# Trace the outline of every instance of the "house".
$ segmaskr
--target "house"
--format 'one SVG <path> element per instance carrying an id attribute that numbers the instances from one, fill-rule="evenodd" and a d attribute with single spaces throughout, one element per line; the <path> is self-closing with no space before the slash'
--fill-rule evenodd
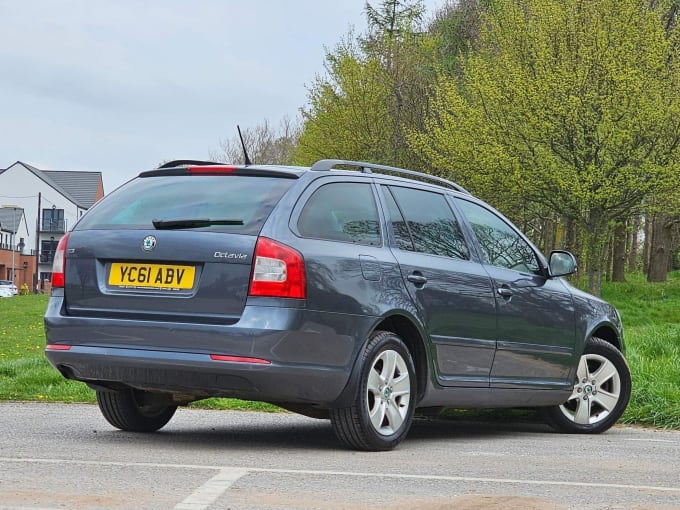
<path id="1" fill-rule="evenodd" d="M 20 207 L 14 206 L 0 206 L 0 280 L 13 280 L 18 287 L 25 283 L 30 287 L 35 266 L 35 257 L 24 255 L 26 240 L 30 234 L 25 218 L 24 210 Z"/>
<path id="2" fill-rule="evenodd" d="M 18 161 L 0 172 L 0 221 L 12 213 L 23 218 L 18 225 L 13 221 L 6 230 L 2 226 L 2 241 L 0 249 L 0 279 L 11 279 L 11 267 L 5 264 L 14 252 L 15 266 L 14 280 L 18 287 L 27 282 L 31 288 L 45 288 L 45 283 L 51 281 L 51 271 L 55 250 L 60 239 L 92 205 L 104 195 L 102 172 L 41 170 L 22 161 Z"/>

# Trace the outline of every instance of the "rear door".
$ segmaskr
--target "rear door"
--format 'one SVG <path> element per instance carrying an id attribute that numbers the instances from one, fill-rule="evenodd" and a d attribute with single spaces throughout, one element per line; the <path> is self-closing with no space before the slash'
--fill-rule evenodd
<path id="1" fill-rule="evenodd" d="M 272 209 L 293 181 L 287 178 L 235 175 L 172 175 L 137 178 L 107 197 L 84 216 L 70 235 L 66 255 L 65 278 L 65 303 L 67 314 L 79 316 L 108 317 L 229 324 L 237 321 L 245 305 L 249 286 L 252 258 L 258 233 Z"/>
<path id="2" fill-rule="evenodd" d="M 397 186 L 382 186 L 392 234 L 392 250 L 399 263 L 405 284 L 420 313 L 435 350 L 439 383 L 451 386 L 487 387 L 496 345 L 495 301 L 489 277 L 480 263 L 474 261 L 457 221 L 444 195 L 433 191 Z"/>

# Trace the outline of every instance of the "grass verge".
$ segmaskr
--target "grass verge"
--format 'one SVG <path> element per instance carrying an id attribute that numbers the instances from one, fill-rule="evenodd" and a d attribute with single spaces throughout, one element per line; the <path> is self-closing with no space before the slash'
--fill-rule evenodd
<path id="1" fill-rule="evenodd" d="M 633 378 L 633 391 L 630 404 L 621 422 L 664 428 L 680 429 L 680 272 L 672 272 L 667 282 L 650 284 L 639 274 L 627 275 L 627 283 L 609 283 L 603 289 L 603 297 L 616 306 L 622 317 L 627 348 L 626 354 Z"/>
<path id="2" fill-rule="evenodd" d="M 633 378 L 633 392 L 630 404 L 621 422 L 663 428 L 680 429 L 680 271 L 670 274 L 668 282 L 660 284 L 647 284 L 642 275 L 627 275 L 627 283 L 611 283 L 603 285 L 603 297 L 616 306 L 621 313 L 626 333 L 627 355 Z M 47 295 L 29 295 L 0 300 L 0 400 L 21 400 L 75 402 L 94 402 L 94 392 L 82 383 L 66 380 L 47 363 L 43 353 L 45 343 L 42 316 L 47 304 Z M 274 411 L 280 408 L 267 404 L 229 399 L 208 399 L 195 404 L 202 408 Z"/>
<path id="3" fill-rule="evenodd" d="M 21 295 L 11 298 L 0 298 L 0 399 L 9 400 L 59 401 L 66 402 L 94 402 L 94 392 L 84 384 L 64 379 L 59 373 L 50 366 L 44 355 L 45 337 L 43 323 L 43 317 L 48 299 L 47 295 Z"/>

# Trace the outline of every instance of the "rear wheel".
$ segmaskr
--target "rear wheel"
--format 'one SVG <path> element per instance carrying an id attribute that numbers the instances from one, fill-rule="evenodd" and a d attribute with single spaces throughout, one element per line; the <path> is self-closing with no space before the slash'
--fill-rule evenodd
<path id="1" fill-rule="evenodd" d="M 337 437 L 347 446 L 354 449 L 370 451 L 390 450 L 403 440 L 407 434 L 413 418 L 415 403 L 415 369 L 409 350 L 398 336 L 390 332 L 378 331 L 372 335 L 362 355 L 359 390 L 350 408 L 331 409 L 330 414 L 334 431 Z"/>
<path id="2" fill-rule="evenodd" d="M 127 389 L 129 390 L 97 390 L 96 395 L 100 411 L 107 421 L 115 427 L 125 431 L 142 432 L 153 432 L 165 426 L 175 413 L 177 406 L 172 404 L 169 398 L 161 394 Z"/>
<path id="3" fill-rule="evenodd" d="M 542 410 L 546 421 L 557 430 L 568 433 L 599 433 L 607 430 L 620 418 L 627 406 L 631 392 L 631 375 L 624 357 L 616 347 L 599 338 L 592 338 L 587 344 L 578 366 L 575 383 L 572 394 L 564 404 Z"/>

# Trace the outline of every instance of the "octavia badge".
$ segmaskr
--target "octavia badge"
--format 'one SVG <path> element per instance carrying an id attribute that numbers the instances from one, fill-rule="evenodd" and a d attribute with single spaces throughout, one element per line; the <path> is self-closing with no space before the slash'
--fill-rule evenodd
<path id="1" fill-rule="evenodd" d="M 149 235 L 143 239 L 142 246 L 143 250 L 148 252 L 153 251 L 155 247 L 157 242 L 156 238 L 152 235 Z"/>

